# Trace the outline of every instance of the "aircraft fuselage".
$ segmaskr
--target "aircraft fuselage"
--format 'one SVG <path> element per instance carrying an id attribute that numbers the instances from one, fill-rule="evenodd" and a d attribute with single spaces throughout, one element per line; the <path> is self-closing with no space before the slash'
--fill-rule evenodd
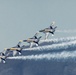
<path id="1" fill-rule="evenodd" d="M 37 41 L 37 39 L 31 38 L 27 39 L 27 41 L 28 43 Z"/>
<path id="2" fill-rule="evenodd" d="M 21 50 L 21 48 L 9 48 L 12 50 Z"/>

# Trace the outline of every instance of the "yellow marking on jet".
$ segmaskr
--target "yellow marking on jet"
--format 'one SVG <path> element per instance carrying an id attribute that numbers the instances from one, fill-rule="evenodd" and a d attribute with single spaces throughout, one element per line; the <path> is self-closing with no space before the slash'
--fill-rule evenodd
<path id="1" fill-rule="evenodd" d="M 20 50 L 20 48 L 10 48 L 10 50 Z"/>
<path id="2" fill-rule="evenodd" d="M 7 48 L 4 48 L 4 50 L 7 50 Z"/>

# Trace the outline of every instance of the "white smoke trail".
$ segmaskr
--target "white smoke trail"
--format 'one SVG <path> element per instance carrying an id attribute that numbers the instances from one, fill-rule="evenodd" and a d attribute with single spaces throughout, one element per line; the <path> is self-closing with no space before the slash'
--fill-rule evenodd
<path id="1" fill-rule="evenodd" d="M 50 39 L 44 40 L 40 40 L 40 43 L 46 42 L 50 43 L 51 42 L 56 43 L 61 42 L 59 43 L 64 42 L 66 42 L 76 40 L 76 37 L 65 37 L 67 38 L 64 37 L 62 38 Z"/>
<path id="2" fill-rule="evenodd" d="M 44 54 L 34 55 L 22 56 L 9 57 L 7 58 L 10 59 L 20 59 L 24 60 L 28 59 L 31 60 L 32 59 L 36 60 L 41 59 L 49 59 L 47 60 L 56 59 L 63 59 L 74 58 L 72 59 L 76 58 L 76 51 L 69 52 L 65 51 L 64 51 L 60 53 L 54 53 L 50 54 L 52 53 Z"/>
<path id="3" fill-rule="evenodd" d="M 48 45 L 42 46 L 38 47 L 40 46 L 36 47 L 23 49 L 24 50 L 30 50 L 30 51 L 34 50 L 35 51 L 36 50 L 37 51 L 50 50 L 54 50 L 63 49 L 67 49 L 67 48 L 76 46 L 76 39 L 75 41 L 65 42 L 57 44 Z"/>
<path id="4" fill-rule="evenodd" d="M 60 32 L 67 33 L 76 33 L 76 30 L 56 30 L 56 32 Z"/>

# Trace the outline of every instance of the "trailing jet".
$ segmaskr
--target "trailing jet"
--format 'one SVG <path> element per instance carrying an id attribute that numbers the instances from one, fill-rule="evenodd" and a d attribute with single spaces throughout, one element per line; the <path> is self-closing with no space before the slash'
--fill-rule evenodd
<path id="1" fill-rule="evenodd" d="M 4 49 L 9 52 L 9 51 L 13 51 L 13 55 L 14 57 L 17 53 L 18 52 L 20 56 L 21 54 L 21 52 L 23 48 L 21 47 L 20 46 L 21 42 L 19 42 L 15 47 L 7 48 Z"/>
<path id="2" fill-rule="evenodd" d="M 54 20 L 49 27 L 41 30 L 38 32 L 42 32 L 45 33 L 45 39 L 47 39 L 49 35 L 49 33 L 51 33 L 53 37 L 55 31 L 57 27 L 58 26 L 54 26 L 55 22 Z"/>
<path id="3" fill-rule="evenodd" d="M 9 53 L 5 55 L 2 51 L 0 57 L 0 62 L 1 62 L 5 63 L 6 60 L 9 54 Z"/>
<path id="4" fill-rule="evenodd" d="M 41 38 L 41 37 L 42 36 L 38 37 L 37 38 L 38 32 L 31 38 L 26 39 L 28 40 L 20 40 L 20 42 L 25 42 L 30 43 L 30 49 L 33 45 L 33 43 L 35 43 L 37 47 L 39 44 L 39 42 Z"/>

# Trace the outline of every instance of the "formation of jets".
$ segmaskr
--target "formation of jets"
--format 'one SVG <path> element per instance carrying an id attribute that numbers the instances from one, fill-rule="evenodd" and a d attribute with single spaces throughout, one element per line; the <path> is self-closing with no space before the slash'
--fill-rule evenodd
<path id="1" fill-rule="evenodd" d="M 0 53 L 0 62 L 2 62 L 5 63 L 6 60 L 12 50 L 13 54 L 12 55 L 15 56 L 18 53 L 20 56 L 23 48 L 21 45 L 22 42 L 26 42 L 30 44 L 30 48 L 32 48 L 34 43 L 36 46 L 39 46 L 39 42 L 42 36 L 40 36 L 38 37 L 38 35 L 39 33 L 44 33 L 45 34 L 45 40 L 48 39 L 48 37 L 50 33 L 52 34 L 52 37 L 54 34 L 57 27 L 57 26 L 55 26 L 55 21 L 52 22 L 51 25 L 47 28 L 40 30 L 32 37 L 24 40 L 20 40 L 16 46 L 10 48 L 6 48 L 4 49 L 4 52 L 2 52 Z M 8 51 L 8 52 L 7 52 Z M 6 52 L 7 52 L 7 53 Z"/>
<path id="2" fill-rule="evenodd" d="M 37 36 L 38 33 L 37 33 L 31 38 L 29 38 L 25 40 L 20 40 L 20 42 L 26 42 L 30 44 L 30 49 L 32 47 L 33 43 L 35 43 L 37 47 L 39 44 L 39 42 L 42 36 L 38 37 Z"/>

